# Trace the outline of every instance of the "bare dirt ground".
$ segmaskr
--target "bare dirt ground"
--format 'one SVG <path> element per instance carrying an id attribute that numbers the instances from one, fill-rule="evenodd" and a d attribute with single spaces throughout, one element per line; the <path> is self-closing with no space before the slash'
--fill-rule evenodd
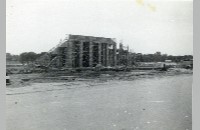
<path id="1" fill-rule="evenodd" d="M 7 113 L 7 130 L 192 130 L 192 70 L 177 69 L 166 72 L 148 71 L 116 72 L 118 73 L 108 72 L 99 74 L 92 72 L 74 74 L 74 81 L 72 77 L 63 77 L 64 73 L 31 74 L 11 75 L 12 84 L 7 87 L 6 95 Z"/>
<path id="2" fill-rule="evenodd" d="M 10 85 L 7 85 L 7 88 L 10 88 L 23 87 L 31 85 L 33 83 L 40 83 L 59 82 L 68 82 L 87 81 L 95 81 L 106 82 L 112 80 L 132 80 L 144 78 L 147 78 L 171 76 L 183 74 L 191 74 L 193 73 L 192 70 L 182 69 L 172 69 L 168 71 L 144 70 L 134 70 L 130 72 L 116 72 L 112 71 L 98 72 L 91 71 L 79 73 L 75 73 L 61 72 L 38 73 L 28 74 L 16 74 L 10 75 L 11 83 Z"/>

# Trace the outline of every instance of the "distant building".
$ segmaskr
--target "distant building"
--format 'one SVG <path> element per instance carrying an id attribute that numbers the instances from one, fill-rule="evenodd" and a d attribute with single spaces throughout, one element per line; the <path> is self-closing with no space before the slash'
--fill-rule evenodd
<path id="1" fill-rule="evenodd" d="M 168 63 L 172 62 L 172 60 L 165 60 L 166 63 Z"/>
<path id="2" fill-rule="evenodd" d="M 184 60 L 181 60 L 180 62 L 180 66 L 185 68 L 189 67 L 193 68 L 193 59 L 188 59 Z"/>

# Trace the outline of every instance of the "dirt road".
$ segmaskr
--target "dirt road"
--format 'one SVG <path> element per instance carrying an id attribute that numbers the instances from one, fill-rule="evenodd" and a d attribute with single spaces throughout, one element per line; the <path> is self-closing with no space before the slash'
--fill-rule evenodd
<path id="1" fill-rule="evenodd" d="M 7 130 L 192 130 L 192 74 L 183 75 L 148 78 L 132 80 L 114 80 L 107 82 L 102 82 L 98 80 L 90 81 L 63 82 L 49 83 L 33 83 L 27 87 L 11 88 L 7 88 L 7 94 L 6 98 L 7 108 Z"/>

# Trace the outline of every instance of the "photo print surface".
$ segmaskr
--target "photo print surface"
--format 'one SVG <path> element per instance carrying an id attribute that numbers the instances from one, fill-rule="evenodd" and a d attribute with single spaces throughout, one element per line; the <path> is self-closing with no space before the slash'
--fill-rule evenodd
<path id="1" fill-rule="evenodd" d="M 6 124 L 7 130 L 192 130 L 192 91 L 193 69 L 193 0 L 7 0 L 6 7 Z"/>

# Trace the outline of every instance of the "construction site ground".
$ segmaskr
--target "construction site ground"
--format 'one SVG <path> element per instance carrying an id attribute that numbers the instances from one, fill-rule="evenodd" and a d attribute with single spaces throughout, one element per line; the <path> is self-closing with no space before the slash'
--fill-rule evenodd
<path id="1" fill-rule="evenodd" d="M 134 70 L 130 72 L 95 72 L 89 71 L 86 73 L 72 73 L 58 72 L 34 74 L 22 74 L 10 75 L 11 84 L 7 85 L 6 94 L 6 102 L 7 130 L 192 130 L 192 70 L 180 69 L 174 69 L 164 72 L 151 70 L 147 71 L 139 71 Z"/>
<path id="2" fill-rule="evenodd" d="M 193 74 L 192 70 L 188 69 L 175 68 L 167 71 L 147 70 L 134 70 L 126 72 L 127 71 L 114 72 L 116 71 L 98 71 L 100 72 L 92 71 L 77 72 L 59 71 L 52 71 L 45 73 L 39 73 L 19 74 L 13 74 L 9 75 L 10 77 L 10 84 L 6 86 L 8 87 L 6 88 L 10 88 L 25 87 L 35 83 L 48 83 L 59 82 L 68 83 L 75 82 L 75 83 L 80 81 L 83 82 L 95 82 L 93 83 L 100 82 L 107 82 L 113 80 L 133 80 L 145 78 L 150 78 L 167 76 L 171 76 L 183 74 Z"/>

